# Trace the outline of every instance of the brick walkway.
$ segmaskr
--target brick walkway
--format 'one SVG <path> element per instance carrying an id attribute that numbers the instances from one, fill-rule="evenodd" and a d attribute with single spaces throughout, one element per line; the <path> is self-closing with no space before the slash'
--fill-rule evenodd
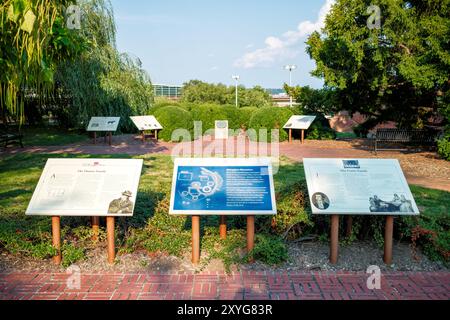
<path id="1" fill-rule="evenodd" d="M 124 274 L 120 273 L 82 274 L 79 289 L 70 289 L 67 284 L 68 277 L 75 278 L 67 274 L 23 273 L 12 273 L 0 274 L 0 299 L 5 300 L 15 299 L 26 300 L 30 299 L 61 300 L 90 300 L 94 299 L 107 300 L 153 300 L 157 299 L 196 300 L 261 300 L 362 300 L 450 300 L 450 273 L 446 272 L 423 273 L 417 272 L 382 273 L 380 290 L 368 290 L 366 283 L 369 275 L 364 273 L 344 272 L 315 272 L 274 274 L 262 272 L 241 272 L 228 275 L 221 273 L 185 274 L 166 274 L 152 273 Z"/>

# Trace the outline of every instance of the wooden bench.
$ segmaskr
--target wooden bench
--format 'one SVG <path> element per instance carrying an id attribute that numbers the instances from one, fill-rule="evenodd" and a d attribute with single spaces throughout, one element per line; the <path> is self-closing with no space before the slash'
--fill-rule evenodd
<path id="1" fill-rule="evenodd" d="M 4 148 L 7 148 L 7 146 L 13 144 L 17 144 L 21 146 L 23 149 L 23 143 L 22 141 L 23 135 L 19 133 L 12 133 L 1 131 L 0 134 L 0 144 L 4 144 Z"/>
<path id="2" fill-rule="evenodd" d="M 377 129 L 374 139 L 374 150 L 375 154 L 378 150 L 383 150 L 378 147 L 379 143 L 397 143 L 419 145 L 434 145 L 436 141 L 440 134 L 440 130 L 431 129 L 425 130 L 427 129 Z"/>

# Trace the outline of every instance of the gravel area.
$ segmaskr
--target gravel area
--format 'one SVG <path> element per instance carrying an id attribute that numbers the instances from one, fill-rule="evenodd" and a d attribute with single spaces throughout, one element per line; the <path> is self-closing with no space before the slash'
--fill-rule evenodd
<path id="1" fill-rule="evenodd" d="M 288 247 L 290 260 L 277 267 L 268 266 L 259 262 L 238 266 L 233 266 L 230 271 L 248 270 L 274 272 L 297 271 L 365 271 L 369 265 L 378 265 L 382 270 L 397 271 L 449 271 L 442 263 L 431 261 L 419 251 L 418 256 L 419 260 L 414 259 L 409 245 L 405 243 L 398 243 L 394 244 L 393 265 L 389 267 L 383 263 L 383 250 L 377 247 L 374 243 L 362 241 L 345 246 L 340 246 L 338 265 L 331 265 L 328 260 L 329 252 L 329 245 L 318 242 L 308 242 L 299 244 L 291 243 Z M 129 254 L 117 255 L 117 262 L 113 265 L 107 264 L 106 248 L 103 246 L 87 252 L 86 259 L 77 263 L 82 272 L 165 272 L 169 273 L 203 271 L 226 271 L 222 261 L 216 260 L 210 261 L 208 265 L 193 266 L 190 260 L 190 254 L 186 253 L 182 258 L 165 255 L 156 255 L 151 256 L 145 252 L 140 252 Z M 52 265 L 51 260 L 39 260 L 2 253 L 0 257 L 0 271 L 29 271 L 65 272 L 64 267 Z M 206 258 L 203 253 L 202 258 Z"/>

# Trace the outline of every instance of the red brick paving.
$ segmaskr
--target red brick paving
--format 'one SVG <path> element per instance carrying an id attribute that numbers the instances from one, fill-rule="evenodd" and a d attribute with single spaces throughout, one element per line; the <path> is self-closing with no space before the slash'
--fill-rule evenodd
<path id="1" fill-rule="evenodd" d="M 142 300 L 213 300 L 217 299 L 224 300 L 352 300 L 450 300 L 450 272 L 394 272 L 383 273 L 381 281 L 381 289 L 369 290 L 366 285 L 368 274 L 357 272 L 306 272 L 290 273 L 242 272 L 230 274 L 217 273 L 187 274 L 183 273 L 177 274 L 140 273 L 134 274 L 118 273 L 96 274 L 81 274 L 81 285 L 80 289 L 71 289 L 66 286 L 68 274 L 15 273 L 0 273 L 0 300 Z"/>

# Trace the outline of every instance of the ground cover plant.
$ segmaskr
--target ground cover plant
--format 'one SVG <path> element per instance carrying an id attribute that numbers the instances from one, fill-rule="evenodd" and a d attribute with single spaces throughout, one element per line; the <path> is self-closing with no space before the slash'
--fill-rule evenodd
<path id="1" fill-rule="evenodd" d="M 134 157 L 144 159 L 144 166 L 138 192 L 134 217 L 130 218 L 117 218 L 117 245 L 119 254 L 145 251 L 150 255 L 160 253 L 179 256 L 190 253 L 190 218 L 168 215 L 169 199 L 173 165 L 170 157 L 163 155 L 146 155 Z M 74 155 L 20 154 L 1 158 L 0 165 L 0 250 L 9 254 L 38 259 L 49 259 L 54 253 L 51 243 L 51 223 L 48 217 L 25 217 L 25 210 L 47 159 L 53 157 L 75 157 Z M 256 218 L 256 229 L 257 235 L 254 249 L 250 256 L 261 262 L 271 265 L 277 265 L 288 259 L 287 242 L 310 236 L 325 240 L 328 238 L 329 222 L 328 217 L 311 216 L 303 168 L 302 164 L 292 162 L 286 158 L 282 158 L 279 172 L 275 177 L 275 186 L 278 208 L 278 215 L 274 217 L 265 216 Z M 411 243 L 413 248 L 421 248 L 428 257 L 448 263 L 450 248 L 449 230 L 450 218 L 446 204 L 450 203 L 450 192 L 433 190 L 412 186 L 412 190 L 422 214 L 418 217 L 407 217 L 395 219 L 396 238 Z M 245 217 L 229 217 L 228 222 L 228 239 L 220 240 L 218 226 L 219 218 L 216 216 L 202 217 L 202 251 L 207 253 L 201 262 L 204 266 L 212 259 L 221 259 L 227 267 L 247 261 L 248 257 L 245 251 L 246 223 Z M 91 239 L 90 218 L 62 217 L 63 253 L 63 265 L 67 266 L 83 259 L 88 251 L 96 246 Z M 349 237 L 341 236 L 342 245 L 349 244 L 358 239 L 370 239 L 383 246 L 383 217 L 354 217 L 353 232 Z M 85 155 L 76 157 L 130 158 L 132 156 L 116 154 L 118 155 L 93 156 Z M 105 230 L 101 230 L 100 241 L 105 241 Z M 344 219 L 342 219 L 342 228 L 344 232 Z"/>

